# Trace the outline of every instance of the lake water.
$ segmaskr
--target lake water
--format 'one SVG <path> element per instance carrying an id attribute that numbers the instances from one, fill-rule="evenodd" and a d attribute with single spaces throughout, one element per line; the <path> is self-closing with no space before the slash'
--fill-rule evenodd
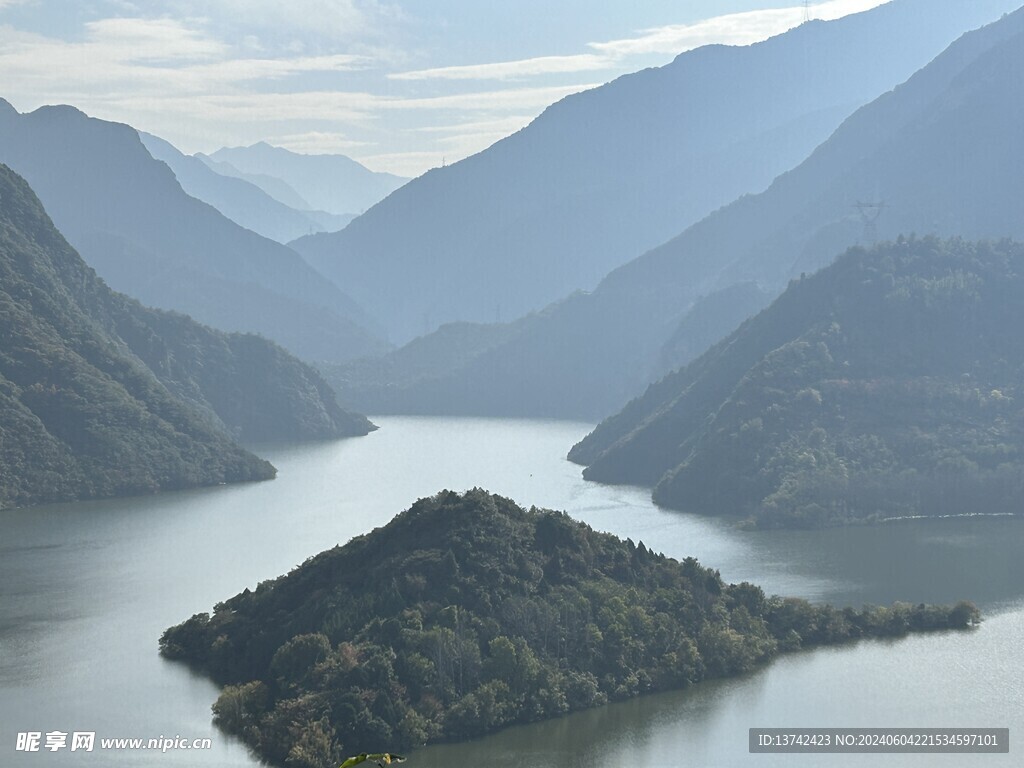
<path id="1" fill-rule="evenodd" d="M 636 540 L 676 558 L 694 555 L 732 581 L 753 580 L 770 592 L 846 604 L 975 600 L 987 617 L 977 632 L 936 634 L 790 655 L 749 676 L 604 707 L 546 723 L 514 728 L 474 742 L 417 749 L 409 766 L 485 765 L 560 768 L 642 765 L 757 766 L 843 766 L 1020 765 L 1016 738 L 1024 737 L 1024 521 L 1006 518 L 971 518 L 814 532 L 751 533 L 737 530 L 727 522 L 660 510 L 651 504 L 647 490 L 586 484 L 564 455 L 591 425 L 548 421 L 391 417 L 377 420 L 383 429 L 364 438 L 300 446 L 264 446 L 260 451 L 280 469 L 276 481 L 124 500 L 63 505 L 0 513 L 0 765 L 181 766 L 256 767 L 244 746 L 213 728 L 209 711 L 218 691 L 209 681 L 157 656 L 157 638 L 166 627 L 262 581 L 285 573 L 311 555 L 380 525 L 421 497 L 445 488 L 461 490 L 479 485 L 523 504 L 562 509 L 597 528 Z M 747 754 L 747 729 L 756 726 L 1010 727 L 1010 755 L 851 755 L 812 757 Z M 214 749 L 201 751 L 17 752 L 14 745 L 19 731 L 93 731 L 100 737 L 211 738 Z"/>

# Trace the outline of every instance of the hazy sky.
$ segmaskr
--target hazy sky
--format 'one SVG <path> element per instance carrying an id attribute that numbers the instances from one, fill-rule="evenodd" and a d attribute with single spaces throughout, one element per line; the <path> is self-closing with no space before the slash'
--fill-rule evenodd
<path id="1" fill-rule="evenodd" d="M 570 93 L 603 83 L 625 73 L 669 62 L 679 52 L 711 42 L 747 44 L 793 27 L 806 17 L 833 18 L 882 4 L 885 0 L 832 0 L 805 5 L 796 0 L 585 0 L 245 0 L 0 0 L 0 94 L 23 113 L 44 104 L 70 103 L 99 118 L 123 121 L 167 139 L 188 153 L 265 140 L 301 152 L 342 152 L 375 169 L 410 175 L 470 155 L 527 124 L 549 104 Z"/>

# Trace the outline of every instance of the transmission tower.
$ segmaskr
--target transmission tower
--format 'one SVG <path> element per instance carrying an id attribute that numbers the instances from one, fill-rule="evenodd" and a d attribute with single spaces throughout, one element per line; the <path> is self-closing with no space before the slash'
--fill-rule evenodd
<path id="1" fill-rule="evenodd" d="M 858 201 L 854 206 L 859 212 L 863 226 L 862 237 L 862 245 L 870 245 L 874 243 L 878 240 L 876 223 L 886 206 L 884 201 L 868 203 Z"/>
<path id="2" fill-rule="evenodd" d="M 810 21 L 809 0 L 803 0 L 803 23 Z"/>

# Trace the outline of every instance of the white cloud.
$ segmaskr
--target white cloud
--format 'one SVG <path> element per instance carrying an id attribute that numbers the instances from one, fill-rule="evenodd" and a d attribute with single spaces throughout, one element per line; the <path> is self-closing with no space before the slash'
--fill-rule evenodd
<path id="1" fill-rule="evenodd" d="M 330 39 L 336 42 L 349 42 L 366 37 L 376 32 L 381 21 L 400 16 L 399 12 L 392 7 L 370 0 L 363 2 L 356 0 L 172 0 L 169 5 L 179 15 L 202 16 L 210 19 L 212 24 L 247 29 L 258 29 L 272 35 L 296 35 Z"/>
<path id="2" fill-rule="evenodd" d="M 596 87 L 603 83 L 584 83 L 561 86 L 511 88 L 416 98 L 393 98 L 382 100 L 379 104 L 382 108 L 411 110 L 434 109 L 458 109 L 472 111 L 523 109 L 541 109 L 568 95 Z"/>
<path id="3" fill-rule="evenodd" d="M 892 1 L 890 0 L 833 0 L 810 7 L 810 18 L 825 20 L 835 20 L 851 14 L 869 10 Z"/>
<path id="4" fill-rule="evenodd" d="M 480 132 L 462 133 L 440 138 L 436 143 L 439 149 L 443 151 L 449 163 L 478 153 L 510 135 L 501 131 Z"/>
<path id="5" fill-rule="evenodd" d="M 347 154 L 350 150 L 372 146 L 372 142 L 353 140 L 343 133 L 326 131 L 308 131 L 303 133 L 283 134 L 267 136 L 265 140 L 272 144 L 303 154 L 323 154 L 340 153 Z"/>
<path id="6" fill-rule="evenodd" d="M 608 56 L 617 58 L 649 54 L 676 54 L 708 44 L 748 45 L 782 33 L 802 23 L 806 13 L 809 18 L 830 20 L 881 5 L 890 0 L 833 0 L 805 8 L 801 5 L 736 13 L 710 18 L 693 24 L 669 25 L 644 31 L 635 37 L 600 43 L 589 43 L 590 47 Z"/>
<path id="7" fill-rule="evenodd" d="M 100 97 L 93 100 L 109 109 L 136 108 L 151 114 L 188 112 L 202 114 L 204 119 L 217 121 L 274 123 L 287 121 L 328 122 L 358 122 L 372 119 L 375 114 L 400 111 L 419 112 L 430 111 L 476 113 L 539 110 L 567 95 L 597 86 L 597 83 L 568 86 L 496 90 L 418 98 L 389 97 L 363 92 L 325 91 L 214 94 L 191 96 L 155 94 L 141 100 L 134 96 L 115 97 Z"/>
<path id="8" fill-rule="evenodd" d="M 263 124 L 264 132 L 276 123 L 325 121 L 356 123 L 369 119 L 371 110 L 379 104 L 379 97 L 370 94 L 353 92 L 318 91 L 290 93 L 246 93 L 212 94 L 191 96 L 154 94 L 146 97 L 131 95 L 119 97 L 97 97 L 92 101 L 106 113 L 128 110 L 149 116 L 170 115 L 200 116 L 204 122 L 228 124 Z"/>
<path id="9" fill-rule="evenodd" d="M 176 62 L 213 59 L 224 56 L 228 49 L 223 43 L 208 36 L 201 31 L 176 20 L 169 19 L 119 18 L 110 18 L 85 23 L 87 42 L 84 46 L 71 43 L 71 48 L 86 48 L 94 52 L 102 52 L 111 58 L 130 63 L 159 62 Z"/>
<path id="10" fill-rule="evenodd" d="M 442 166 L 446 161 L 449 165 L 455 160 L 447 157 L 440 151 L 432 150 L 430 151 L 416 151 L 376 154 L 355 158 L 362 164 L 373 171 L 393 173 L 397 175 L 413 177 L 422 174 L 425 170 Z"/>
<path id="11" fill-rule="evenodd" d="M 456 123 L 432 126 L 421 126 L 410 130 L 417 133 L 440 134 L 454 134 L 477 131 L 490 132 L 500 132 L 506 135 L 516 132 L 535 118 L 530 114 L 515 114 L 492 120 Z"/>
<path id="12" fill-rule="evenodd" d="M 77 104 L 116 103 L 211 96 L 215 99 L 236 95 L 251 81 L 277 80 L 306 73 L 351 71 L 371 65 L 366 57 L 347 54 L 277 58 L 233 57 L 233 49 L 196 28 L 166 19 L 109 19 L 87 23 L 85 39 L 76 43 L 15 30 L 8 26 L 0 27 L 0 69 L 9 83 L 8 90 L 38 104 L 67 99 Z M 186 102 L 179 106 L 194 110 Z"/>
<path id="13" fill-rule="evenodd" d="M 485 79 L 506 80 L 548 74 L 571 73 L 600 70 L 609 68 L 609 62 L 606 57 L 593 54 L 581 54 L 565 56 L 546 56 L 514 61 L 484 64 L 445 67 L 389 74 L 389 80 L 478 80 Z"/>
<path id="14" fill-rule="evenodd" d="M 425 167 L 458 160 L 521 128 L 552 103 L 652 59 L 710 42 L 746 44 L 781 32 L 803 20 L 804 8 L 792 0 L 787 8 L 728 15 L 695 24 L 659 27 L 617 40 L 590 44 L 583 52 L 470 65 L 429 67 L 411 71 L 395 71 L 420 52 L 400 47 L 414 29 L 395 7 L 378 0 L 158 0 L 138 4 L 106 0 L 97 3 L 119 17 L 89 20 L 70 39 L 0 26 L 0 63 L 5 97 L 25 110 L 49 103 L 71 103 L 100 118 L 127 122 L 164 137 L 189 152 L 270 139 L 296 152 L 344 152 L 375 168 L 413 176 Z M 831 18 L 879 5 L 883 0 L 833 0 L 809 7 L 812 17 Z M 560 75 L 560 85 L 531 78 Z M 14 5 L 19 0 L 0 0 L 0 9 Z"/>
<path id="15" fill-rule="evenodd" d="M 210 85 L 236 83 L 258 80 L 273 80 L 304 73 L 349 71 L 368 68 L 371 64 L 367 57 L 351 54 L 336 54 L 317 56 L 302 56 L 291 58 L 243 58 L 226 60 L 207 65 L 188 67 L 183 70 L 188 76 L 197 78 Z"/>
<path id="16" fill-rule="evenodd" d="M 195 62 L 206 62 L 225 54 L 225 46 L 178 22 L 165 20 L 117 19 L 92 22 L 86 25 L 84 41 L 72 42 L 16 30 L 9 26 L 0 26 L 0 66 L 10 87 L 23 91 L 31 91 L 46 99 L 52 90 L 63 91 L 72 90 L 77 86 L 106 90 L 114 83 L 148 78 L 146 72 L 171 73 L 175 71 L 171 64 L 180 67 Z"/>
<path id="17" fill-rule="evenodd" d="M 664 54 L 673 55 L 708 44 L 745 45 L 759 41 L 795 26 L 802 18 L 803 8 L 784 8 L 732 14 L 702 21 L 694 24 L 672 25 L 646 30 L 636 37 L 598 43 L 589 43 L 590 47 L 610 57 L 618 58 L 651 54 Z"/>
<path id="18" fill-rule="evenodd" d="M 790 29 L 803 21 L 806 13 L 812 19 L 834 19 L 881 5 L 890 0 L 832 0 L 805 8 L 801 5 L 737 13 L 715 17 L 692 24 L 671 25 L 645 30 L 635 37 L 587 44 L 595 53 L 537 57 L 511 61 L 431 68 L 390 74 L 389 80 L 508 80 L 547 75 L 608 70 L 621 67 L 624 58 L 655 54 L 675 55 L 707 44 L 746 45 L 761 41 Z"/>

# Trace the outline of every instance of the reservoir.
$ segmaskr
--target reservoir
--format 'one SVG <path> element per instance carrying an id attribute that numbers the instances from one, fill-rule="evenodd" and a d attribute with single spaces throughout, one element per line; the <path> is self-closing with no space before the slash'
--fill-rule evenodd
<path id="1" fill-rule="evenodd" d="M 219 691 L 210 681 L 158 656 L 156 642 L 164 629 L 266 579 L 278 577 L 316 553 L 384 524 L 421 496 L 478 486 L 528 505 L 565 510 L 578 519 L 676 558 L 694 556 L 732 581 L 754 581 L 767 591 L 840 605 L 974 601 L 986 617 L 979 631 L 925 635 L 791 654 L 748 676 L 624 702 L 548 722 L 513 728 L 476 741 L 415 750 L 406 765 L 567 768 L 634 764 L 721 766 L 855 765 L 859 766 L 1018 765 L 1024 729 L 1024 520 L 981 516 L 821 531 L 745 532 L 726 521 L 657 509 L 645 489 L 588 484 L 563 456 L 593 425 L 561 421 L 382 416 L 379 431 L 362 438 L 312 444 L 257 447 L 280 471 L 275 481 L 134 498 L 0 512 L 0 765 L 256 767 L 245 747 L 212 726 L 210 708 Z M 748 755 L 749 727 L 820 727 L 1009 727 L 1011 744 L 1009 755 Z M 18 732 L 96 732 L 95 751 L 16 752 Z M 212 749 L 191 751 L 99 750 L 99 738 L 210 738 Z"/>

